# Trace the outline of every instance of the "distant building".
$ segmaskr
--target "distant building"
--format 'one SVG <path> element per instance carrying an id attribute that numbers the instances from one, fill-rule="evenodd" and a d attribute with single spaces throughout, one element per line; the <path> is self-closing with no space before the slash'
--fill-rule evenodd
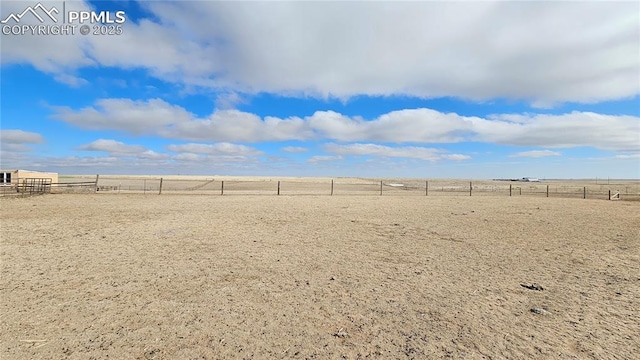
<path id="1" fill-rule="evenodd" d="M 48 172 L 44 172 L 25 170 L 0 170 L 0 186 L 17 186 L 24 182 L 24 180 L 29 179 L 51 179 L 51 183 L 58 183 L 58 173 Z"/>
<path id="2" fill-rule="evenodd" d="M 520 181 L 527 182 L 539 182 L 541 181 L 537 178 L 533 178 L 525 177 L 521 179 L 520 180 Z"/>

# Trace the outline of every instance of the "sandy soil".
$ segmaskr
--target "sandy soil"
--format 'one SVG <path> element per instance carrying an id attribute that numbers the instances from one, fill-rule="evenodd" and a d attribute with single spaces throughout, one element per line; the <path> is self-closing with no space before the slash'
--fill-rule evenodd
<path id="1" fill-rule="evenodd" d="M 51 195 L 27 198 L 1 198 L 0 357 L 4 359 L 186 359 L 215 358 L 248 359 L 465 358 L 632 359 L 640 353 L 640 202 L 630 202 L 528 197 L 228 196 L 173 196 L 108 194 Z M 542 291 L 521 286 L 539 284 Z"/>

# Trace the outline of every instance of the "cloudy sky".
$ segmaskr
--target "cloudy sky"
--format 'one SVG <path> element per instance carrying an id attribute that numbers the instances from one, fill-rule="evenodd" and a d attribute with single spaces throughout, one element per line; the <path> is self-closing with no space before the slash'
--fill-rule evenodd
<path id="1" fill-rule="evenodd" d="M 66 174 L 180 174 L 486 178 L 530 176 L 544 178 L 640 178 L 640 3 L 636 1 L 438 2 L 353 1 L 349 2 L 303 1 L 292 2 L 124 1 L 103 2 L 41 1 L 44 7 L 37 9 L 47 27 L 75 26 L 75 34 L 23 34 L 24 25 L 42 24 L 28 9 L 39 2 L 4 1 L 0 4 L 1 40 L 0 167 L 55 171 Z M 69 11 L 108 12 L 107 20 L 115 20 L 118 10 L 125 13 L 123 24 L 90 24 L 91 34 L 81 35 L 79 22 L 69 23 Z M 42 12 L 57 8 L 56 24 Z M 95 30 L 115 33 L 111 35 L 92 34 Z M 12 14 L 23 14 L 18 24 Z"/>

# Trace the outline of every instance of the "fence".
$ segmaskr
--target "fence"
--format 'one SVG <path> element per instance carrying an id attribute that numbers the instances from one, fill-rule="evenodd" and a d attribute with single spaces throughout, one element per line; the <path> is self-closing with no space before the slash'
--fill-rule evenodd
<path id="1" fill-rule="evenodd" d="M 63 192 L 68 193 L 90 193 L 95 192 L 97 184 L 97 180 L 92 181 L 70 181 L 55 183 L 52 184 L 53 192 L 59 193 Z"/>
<path id="2" fill-rule="evenodd" d="M 52 184 L 52 178 L 21 178 L 15 180 L 13 184 L 0 186 L 0 195 L 4 196 L 13 195 L 26 195 L 45 194 L 51 192 Z"/>
<path id="3" fill-rule="evenodd" d="M 596 199 L 605 199 L 640 200 L 640 181 L 631 180 L 615 182 L 607 184 L 595 184 L 589 181 L 558 180 L 541 182 L 499 181 L 482 180 L 474 181 L 439 179 L 422 180 L 414 179 L 315 178 L 279 178 L 187 177 L 136 177 L 95 176 L 91 177 L 76 177 L 64 183 L 55 184 L 53 192 L 81 192 L 116 193 L 218 195 L 323 195 L 332 196 L 361 195 L 394 196 L 524 196 Z"/>

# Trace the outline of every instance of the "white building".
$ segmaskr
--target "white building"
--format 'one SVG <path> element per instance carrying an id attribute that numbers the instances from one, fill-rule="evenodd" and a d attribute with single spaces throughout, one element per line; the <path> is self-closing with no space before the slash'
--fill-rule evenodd
<path id="1" fill-rule="evenodd" d="M 42 172 L 26 170 L 0 170 L 0 186 L 16 186 L 20 184 L 23 180 L 30 179 L 51 179 L 51 183 L 58 183 L 58 173 L 48 172 Z"/>

